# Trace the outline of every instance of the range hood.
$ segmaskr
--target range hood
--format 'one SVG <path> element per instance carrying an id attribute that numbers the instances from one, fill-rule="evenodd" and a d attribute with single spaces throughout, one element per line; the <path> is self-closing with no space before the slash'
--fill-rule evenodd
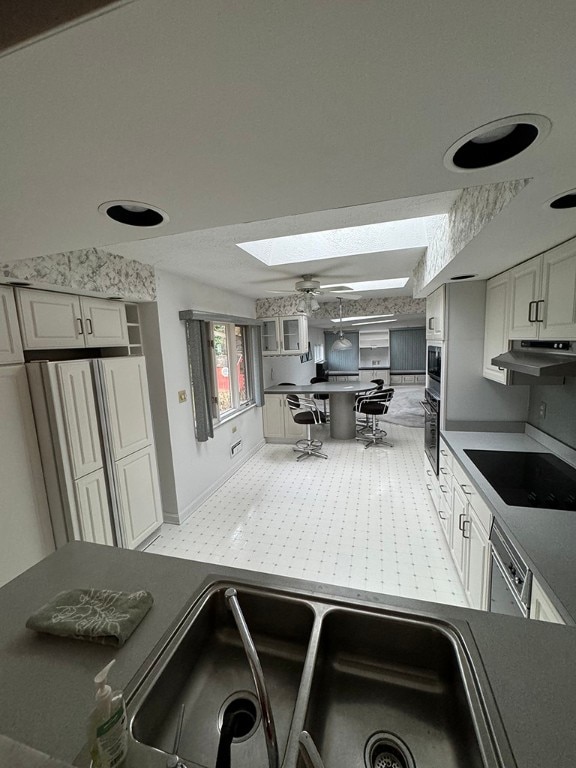
<path id="1" fill-rule="evenodd" d="M 576 354 L 571 354 L 563 350 L 570 350 L 571 342 L 541 342 L 521 341 L 519 347 L 515 346 L 510 350 L 492 359 L 491 363 L 496 366 L 517 373 L 540 378 L 555 377 L 576 376 Z"/>

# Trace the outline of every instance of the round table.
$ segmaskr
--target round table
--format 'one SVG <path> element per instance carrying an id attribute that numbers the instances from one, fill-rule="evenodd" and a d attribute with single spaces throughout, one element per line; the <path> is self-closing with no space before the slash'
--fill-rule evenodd
<path id="1" fill-rule="evenodd" d="M 307 396 L 312 396 L 316 394 L 328 394 L 330 406 L 330 436 L 335 439 L 353 439 L 356 435 L 356 413 L 354 409 L 355 400 L 357 393 L 366 392 L 377 389 L 378 385 L 373 383 L 328 381 L 313 384 L 277 385 L 269 387 L 265 390 L 265 394 L 301 394 Z"/>

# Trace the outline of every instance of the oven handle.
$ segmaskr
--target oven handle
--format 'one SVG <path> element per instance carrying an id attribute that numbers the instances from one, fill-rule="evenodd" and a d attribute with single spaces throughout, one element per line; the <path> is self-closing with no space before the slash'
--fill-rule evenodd
<path id="1" fill-rule="evenodd" d="M 436 412 L 431 408 L 429 406 L 427 402 L 425 401 L 420 401 L 420 403 L 427 415 L 432 416 L 436 416 Z"/>
<path id="2" fill-rule="evenodd" d="M 512 587 L 513 582 L 508 573 L 504 564 L 493 546 L 491 546 L 491 556 L 498 568 L 507 585 L 510 587 L 510 592 L 525 618 L 528 618 L 529 614 L 529 605 L 522 600 L 517 594 L 513 586 Z M 525 581 L 525 585 L 531 577 L 531 571 L 528 570 Z M 524 588 L 523 586 L 522 594 L 524 594 Z"/>

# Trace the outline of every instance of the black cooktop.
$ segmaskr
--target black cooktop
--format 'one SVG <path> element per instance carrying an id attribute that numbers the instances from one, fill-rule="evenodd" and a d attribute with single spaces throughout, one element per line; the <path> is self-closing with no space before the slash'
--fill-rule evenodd
<path id="1" fill-rule="evenodd" d="M 506 504 L 514 506 L 576 511 L 576 469 L 564 461 L 549 453 L 539 453 L 504 451 L 478 450 L 465 449 L 464 452 L 471 460 L 492 486 Z"/>

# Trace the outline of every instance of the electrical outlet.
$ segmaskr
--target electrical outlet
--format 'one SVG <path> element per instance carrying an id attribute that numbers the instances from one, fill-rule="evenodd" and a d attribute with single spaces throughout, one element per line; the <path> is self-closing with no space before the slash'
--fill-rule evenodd
<path id="1" fill-rule="evenodd" d="M 546 415 L 547 405 L 545 401 L 541 401 L 539 407 L 539 416 L 541 419 L 545 419 Z"/>
<path id="2" fill-rule="evenodd" d="M 186 390 L 182 390 L 178 392 L 178 399 L 179 403 L 183 403 L 187 401 L 187 392 Z"/>

